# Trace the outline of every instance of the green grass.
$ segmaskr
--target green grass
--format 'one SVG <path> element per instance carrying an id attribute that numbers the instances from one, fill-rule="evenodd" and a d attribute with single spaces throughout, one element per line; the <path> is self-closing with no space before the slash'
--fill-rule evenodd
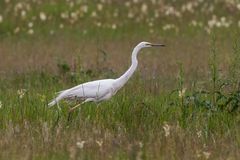
<path id="1" fill-rule="evenodd" d="M 149 91 L 149 88 L 154 88 L 150 82 L 137 77 L 133 78 L 112 100 L 103 103 L 97 108 L 95 104 L 90 103 L 83 106 L 73 114 L 71 121 L 68 121 L 68 109 L 71 105 L 64 103 L 61 104 L 62 110 L 58 111 L 57 107 L 47 108 L 48 101 L 54 96 L 54 92 L 66 87 L 75 85 L 73 78 L 62 81 L 60 76 L 36 72 L 17 75 L 1 79 L 1 90 L 0 98 L 3 105 L 0 110 L 1 132 L 0 146 L 2 154 L 0 159 L 14 159 L 19 158 L 23 159 L 28 156 L 32 159 L 69 159 L 71 156 L 86 159 L 134 159 L 139 156 L 145 159 L 165 158 L 178 159 L 186 158 L 197 159 L 199 155 L 205 157 L 203 152 L 209 152 L 212 159 L 226 158 L 230 158 L 236 159 L 239 155 L 240 136 L 239 129 L 239 123 L 240 119 L 238 111 L 232 113 L 225 110 L 213 110 L 204 106 L 191 102 L 187 103 L 185 98 L 182 100 L 178 95 L 178 91 L 172 94 L 168 93 L 164 93 L 160 94 Z M 27 91 L 21 99 L 17 92 L 18 88 L 23 88 Z M 170 135 L 166 136 L 163 126 L 170 125 Z M 82 149 L 77 147 L 77 141 L 86 141 Z M 204 99 L 212 100 L 211 94 Z M 192 93 L 187 91 L 186 95 L 191 96 Z M 101 147 L 97 141 L 103 142 Z M 184 118 L 182 114 L 184 111 Z"/>

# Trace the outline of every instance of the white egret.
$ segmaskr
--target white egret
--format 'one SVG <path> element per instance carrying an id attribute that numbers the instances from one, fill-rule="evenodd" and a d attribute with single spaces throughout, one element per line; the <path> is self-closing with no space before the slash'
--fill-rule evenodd
<path id="1" fill-rule="evenodd" d="M 88 102 L 96 102 L 96 103 L 101 101 L 108 100 L 117 93 L 118 90 L 124 86 L 129 79 L 133 74 L 137 67 L 138 63 L 137 56 L 139 52 L 142 48 L 159 46 L 160 47 L 166 46 L 162 44 L 154 44 L 147 42 L 140 42 L 133 50 L 131 59 L 132 63 L 129 68 L 123 75 L 116 79 L 106 79 L 93 81 L 81 84 L 72 88 L 64 90 L 59 92 L 59 95 L 48 104 L 48 106 L 52 106 L 59 103 L 59 101 L 63 99 L 70 100 L 79 100 L 83 102 L 79 104 L 70 109 L 70 113 L 72 111 L 82 104 Z"/>

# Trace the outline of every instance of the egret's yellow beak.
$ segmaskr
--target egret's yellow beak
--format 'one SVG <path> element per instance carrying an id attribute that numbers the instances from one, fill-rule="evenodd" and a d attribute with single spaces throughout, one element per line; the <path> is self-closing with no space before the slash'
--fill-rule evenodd
<path id="1" fill-rule="evenodd" d="M 165 45 L 163 44 L 149 44 L 153 47 L 165 47 Z"/>

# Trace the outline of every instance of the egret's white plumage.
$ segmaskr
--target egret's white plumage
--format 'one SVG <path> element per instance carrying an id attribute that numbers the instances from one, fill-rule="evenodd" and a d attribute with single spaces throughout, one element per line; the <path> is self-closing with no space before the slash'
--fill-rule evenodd
<path id="1" fill-rule="evenodd" d="M 60 91 L 58 96 L 51 102 L 47 105 L 52 106 L 56 104 L 61 100 L 63 99 L 72 100 L 79 100 L 83 101 L 83 103 L 91 101 L 96 102 L 98 102 L 110 99 L 113 95 L 115 95 L 119 89 L 123 87 L 124 85 L 129 79 L 133 74 L 136 69 L 138 64 L 137 55 L 142 48 L 158 46 L 165 46 L 162 44 L 152 44 L 148 42 L 141 42 L 134 48 L 132 54 L 132 59 L 131 57 L 132 62 L 131 66 L 129 68 L 123 75 L 116 79 L 106 79 L 93 81 L 81 84 L 72 88 L 66 90 Z"/>

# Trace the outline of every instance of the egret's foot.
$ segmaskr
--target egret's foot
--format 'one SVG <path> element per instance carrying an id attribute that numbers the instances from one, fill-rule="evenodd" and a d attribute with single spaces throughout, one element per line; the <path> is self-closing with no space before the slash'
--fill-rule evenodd
<path id="1" fill-rule="evenodd" d="M 75 106 L 69 109 L 69 113 L 73 112 L 75 109 L 79 107 L 82 103 L 81 103 L 79 104 L 78 104 Z"/>
<path id="2" fill-rule="evenodd" d="M 71 113 L 78 107 L 72 107 L 74 108 L 70 108 L 68 112 Z"/>

